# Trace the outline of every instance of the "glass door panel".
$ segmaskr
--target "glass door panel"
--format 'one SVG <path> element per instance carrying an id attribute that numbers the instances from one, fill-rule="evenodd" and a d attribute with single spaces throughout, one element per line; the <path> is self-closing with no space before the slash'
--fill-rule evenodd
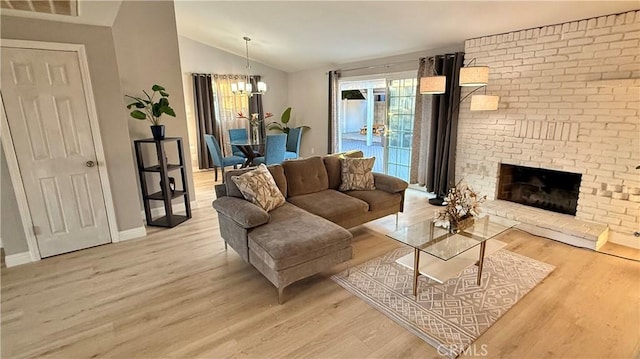
<path id="1" fill-rule="evenodd" d="M 346 81 L 340 83 L 341 101 L 339 112 L 339 151 L 361 150 L 365 157 L 375 157 L 373 172 L 386 173 L 385 168 L 385 137 L 384 137 L 387 107 L 385 102 L 386 94 L 386 79 L 374 79 L 361 81 Z"/>
<path id="2" fill-rule="evenodd" d="M 411 152 L 416 90 L 416 78 L 389 80 L 388 134 L 387 132 L 388 144 L 387 148 L 388 154 L 386 162 L 387 174 L 398 177 L 408 182 L 409 177 L 411 158 Z"/>
<path id="3" fill-rule="evenodd" d="M 339 126 L 338 137 L 338 151 L 361 150 L 365 157 L 376 157 L 373 172 L 385 173 L 408 181 L 409 175 L 416 90 L 416 78 L 403 78 L 411 75 L 397 76 L 393 79 L 342 80 L 339 85 L 342 100 L 339 106 L 338 120 Z"/>

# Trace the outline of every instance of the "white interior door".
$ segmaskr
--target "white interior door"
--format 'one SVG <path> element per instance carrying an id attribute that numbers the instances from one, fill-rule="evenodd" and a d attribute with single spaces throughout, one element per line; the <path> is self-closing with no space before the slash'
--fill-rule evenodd
<path id="1" fill-rule="evenodd" d="M 41 50 L 1 47 L 1 86 L 3 101 L 24 188 L 40 254 L 45 257 L 111 242 L 104 197 L 100 180 L 85 94 L 77 53 L 68 51 Z"/>

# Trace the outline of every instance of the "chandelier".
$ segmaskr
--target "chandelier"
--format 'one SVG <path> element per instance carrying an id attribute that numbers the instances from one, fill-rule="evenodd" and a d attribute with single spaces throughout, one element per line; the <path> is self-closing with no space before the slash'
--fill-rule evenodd
<path id="1" fill-rule="evenodd" d="M 237 94 L 245 94 L 251 97 L 255 94 L 264 94 L 267 90 L 267 86 L 265 82 L 261 81 L 257 81 L 257 91 L 253 92 L 253 87 L 251 83 L 251 67 L 249 59 L 249 53 L 248 44 L 251 39 L 245 35 L 243 38 L 245 40 L 246 48 L 246 66 L 247 72 L 246 79 L 231 84 L 231 89 L 232 93 Z"/>

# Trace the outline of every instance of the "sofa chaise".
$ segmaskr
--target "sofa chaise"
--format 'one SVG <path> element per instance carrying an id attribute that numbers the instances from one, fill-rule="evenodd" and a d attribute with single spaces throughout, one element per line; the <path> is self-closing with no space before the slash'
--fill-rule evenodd
<path id="1" fill-rule="evenodd" d="M 285 161 L 282 165 L 269 165 L 268 169 L 286 200 L 285 204 L 269 212 L 246 200 L 231 178 L 252 169 L 233 170 L 225 173 L 225 183 L 216 186 L 217 199 L 212 203 L 218 214 L 220 233 L 225 242 L 225 249 L 229 245 L 244 259 L 264 275 L 278 290 L 278 300 L 282 303 L 284 288 L 294 282 L 310 276 L 352 258 L 351 234 L 347 229 L 375 219 L 403 211 L 406 182 L 384 174 L 373 173 L 375 190 L 339 192 L 341 181 L 341 160 L 339 156 L 327 156 Z M 359 152 L 350 156 L 361 157 L 363 153 Z"/>

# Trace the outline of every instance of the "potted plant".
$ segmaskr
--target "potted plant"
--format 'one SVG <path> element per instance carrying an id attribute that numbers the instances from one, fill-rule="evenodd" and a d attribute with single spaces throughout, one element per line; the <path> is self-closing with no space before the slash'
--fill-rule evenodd
<path id="1" fill-rule="evenodd" d="M 280 119 L 280 123 L 272 122 L 267 125 L 267 130 L 274 130 L 279 131 L 288 135 L 290 131 L 288 124 L 290 120 L 291 112 L 291 107 L 288 107 L 282 114 Z M 300 126 L 300 128 L 305 129 L 310 129 L 310 126 Z"/>
<path id="2" fill-rule="evenodd" d="M 155 84 L 152 88 L 153 92 L 151 96 L 144 90 L 143 91 L 147 99 L 138 97 L 125 95 L 135 101 L 127 105 L 127 109 L 136 108 L 130 114 L 131 117 L 138 120 L 148 120 L 151 124 L 151 131 L 155 140 L 160 140 L 164 139 L 165 131 L 164 125 L 160 125 L 160 117 L 164 114 L 175 118 L 175 111 L 170 107 L 168 99 L 169 95 L 162 86 Z M 161 97 L 156 100 L 157 93 Z"/>

